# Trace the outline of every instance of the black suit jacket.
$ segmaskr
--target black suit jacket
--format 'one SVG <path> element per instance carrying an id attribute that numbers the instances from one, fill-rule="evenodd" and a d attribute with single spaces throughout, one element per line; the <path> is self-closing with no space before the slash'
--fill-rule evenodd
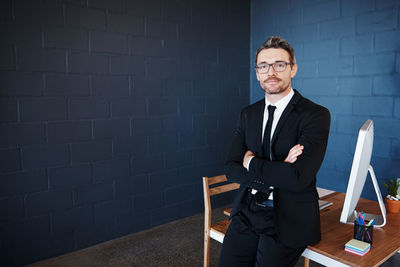
<path id="1" fill-rule="evenodd" d="M 240 183 L 240 188 L 234 202 L 231 216 L 237 214 L 244 206 L 244 197 L 249 188 L 254 188 L 260 190 L 268 190 L 269 186 L 274 186 L 274 219 L 278 237 L 287 247 L 300 247 L 316 243 L 321 239 L 318 197 L 316 186 L 316 175 L 322 163 L 326 149 L 330 124 L 330 114 L 327 109 L 301 96 L 298 91 L 294 90 L 294 95 L 282 114 L 272 137 L 271 142 L 273 161 L 267 161 L 262 156 L 262 129 L 265 98 L 247 107 L 242 110 L 225 166 L 225 170 L 228 180 Z M 303 152 L 293 164 L 284 162 L 290 149 L 297 144 L 305 145 Z M 242 165 L 244 155 L 248 149 L 257 155 L 251 160 L 248 171 Z"/>

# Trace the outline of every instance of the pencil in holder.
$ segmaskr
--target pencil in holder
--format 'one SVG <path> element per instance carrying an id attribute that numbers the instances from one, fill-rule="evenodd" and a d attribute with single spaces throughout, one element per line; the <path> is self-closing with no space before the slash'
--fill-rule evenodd
<path id="1" fill-rule="evenodd" d="M 356 222 L 358 221 L 354 221 L 354 239 L 355 239 L 372 244 L 373 238 L 373 225 L 371 226 L 367 226 L 368 221 L 365 225 L 361 225 Z"/>

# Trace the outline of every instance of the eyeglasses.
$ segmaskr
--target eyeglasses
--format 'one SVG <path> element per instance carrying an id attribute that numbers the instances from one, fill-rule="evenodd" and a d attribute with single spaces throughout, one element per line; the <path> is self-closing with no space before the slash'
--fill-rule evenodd
<path id="1" fill-rule="evenodd" d="M 270 66 L 272 66 L 273 70 L 277 72 L 282 72 L 286 70 L 288 64 L 289 65 L 293 65 L 293 63 L 281 61 L 278 61 L 271 64 L 266 63 L 262 63 L 258 65 L 255 66 L 256 72 L 260 74 L 264 74 L 269 72 Z"/>

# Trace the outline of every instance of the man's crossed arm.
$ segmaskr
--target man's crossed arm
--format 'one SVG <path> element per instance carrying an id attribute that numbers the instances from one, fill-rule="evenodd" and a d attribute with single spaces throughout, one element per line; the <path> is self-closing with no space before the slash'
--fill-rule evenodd
<path id="1" fill-rule="evenodd" d="M 284 162 L 290 163 L 294 163 L 301 154 L 302 154 L 304 147 L 303 145 L 297 144 L 291 148 Z M 255 155 L 252 151 L 248 150 L 245 154 L 243 160 L 243 166 L 247 169 L 248 169 L 250 161 Z"/>

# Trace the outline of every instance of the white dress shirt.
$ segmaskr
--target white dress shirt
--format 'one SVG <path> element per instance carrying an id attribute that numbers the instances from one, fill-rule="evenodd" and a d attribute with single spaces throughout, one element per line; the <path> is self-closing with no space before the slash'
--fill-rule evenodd
<path id="1" fill-rule="evenodd" d="M 261 141 L 263 142 L 264 133 L 268 118 L 268 106 L 271 105 L 275 106 L 276 108 L 274 112 L 270 138 L 272 139 L 275 129 L 282 114 L 286 107 L 290 101 L 294 94 L 294 90 L 290 89 L 290 92 L 283 98 L 274 104 L 271 104 L 267 99 L 267 97 L 265 97 L 265 104 L 262 131 L 262 139 Z"/>
<path id="2" fill-rule="evenodd" d="M 276 107 L 273 117 L 273 121 L 271 129 L 271 133 L 270 137 L 272 141 L 272 139 L 275 129 L 283 112 L 292 98 L 294 94 L 294 92 L 292 88 L 291 88 L 289 93 L 283 98 L 274 104 L 273 106 L 277 106 Z M 265 104 L 263 120 L 262 129 L 262 139 L 261 141 L 263 142 L 264 133 L 268 118 L 268 106 L 272 104 L 267 100 L 267 97 L 265 97 Z M 247 170 L 249 170 L 249 166 L 251 161 L 253 157 L 252 156 L 246 167 Z"/>
<path id="3" fill-rule="evenodd" d="M 270 137 L 272 141 L 272 139 L 273 135 L 280 118 L 283 112 L 292 98 L 294 94 L 294 92 L 292 88 L 290 88 L 290 92 L 283 98 L 274 104 L 272 104 L 268 101 L 266 95 L 265 98 L 265 104 L 263 120 L 262 129 L 262 139 L 261 141 L 263 142 L 265 128 L 268 120 L 268 106 L 271 105 L 275 106 L 276 108 L 274 112 L 273 118 L 273 122 L 271 128 L 271 133 Z M 247 164 L 246 169 L 249 170 L 249 167 L 250 163 L 254 156 L 252 157 L 251 157 Z M 251 193 L 254 194 L 258 191 L 254 189 L 252 189 Z M 269 198 L 270 199 L 272 199 L 272 193 Z M 270 186 L 270 190 L 274 188 Z"/>

